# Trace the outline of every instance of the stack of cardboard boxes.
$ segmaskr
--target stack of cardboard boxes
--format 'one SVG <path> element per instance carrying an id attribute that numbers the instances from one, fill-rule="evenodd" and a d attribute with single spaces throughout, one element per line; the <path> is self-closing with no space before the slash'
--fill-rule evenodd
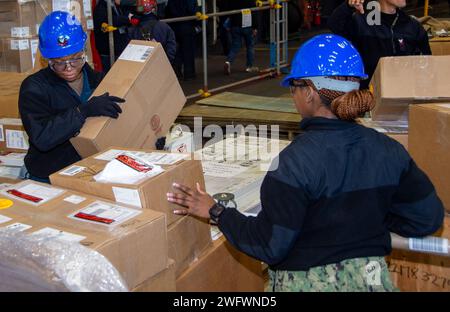
<path id="1" fill-rule="evenodd" d="M 23 159 L 28 148 L 28 138 L 22 126 L 18 110 L 18 96 L 20 85 L 26 76 L 25 74 L 4 72 L 0 72 L 0 183 L 15 183 L 19 177 L 21 168 L 23 165 Z"/>
<path id="2" fill-rule="evenodd" d="M 450 103 L 450 82 L 448 78 L 450 74 L 450 56 L 415 56 L 382 58 L 379 63 L 371 82 L 376 101 L 376 107 L 372 113 L 371 123 L 378 125 L 387 124 L 387 129 L 403 129 L 397 133 L 387 133 L 405 146 L 416 163 L 429 176 L 442 200 L 447 212 L 450 212 L 450 199 L 449 195 L 450 185 Z M 433 255 L 423 255 L 402 251 L 394 251 L 388 259 L 393 279 L 401 290 L 408 291 L 425 291 L 430 290 L 449 291 L 447 277 L 450 271 L 450 265 L 445 257 Z M 446 218 L 444 229 L 434 234 L 445 239 L 450 238 L 448 231 L 449 218 Z"/>
<path id="3" fill-rule="evenodd" d="M 90 0 L 0 0 L 0 71 L 19 72 L 31 72 L 36 64 L 40 64 L 40 59 L 36 55 L 38 48 L 38 35 L 39 27 L 46 15 L 57 10 L 66 11 L 71 13 L 78 17 L 89 37 L 90 32 L 93 28 L 92 9 Z M 87 51 L 88 61 L 92 62 L 92 55 L 88 39 Z"/>

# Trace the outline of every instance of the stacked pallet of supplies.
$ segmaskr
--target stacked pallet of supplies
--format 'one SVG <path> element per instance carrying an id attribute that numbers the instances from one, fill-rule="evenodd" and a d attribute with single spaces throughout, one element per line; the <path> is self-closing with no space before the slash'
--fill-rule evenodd
<path id="1" fill-rule="evenodd" d="M 92 9 L 90 0 L 2 0 L 0 3 L 0 71 L 17 72 L 31 72 L 35 69 L 41 67 L 45 62 L 41 62 L 41 58 L 37 54 L 39 41 L 38 38 L 39 27 L 46 15 L 57 10 L 69 12 L 77 16 L 88 35 L 88 37 L 93 28 Z M 87 56 L 88 62 L 92 62 L 92 53 L 88 39 L 87 47 Z"/>

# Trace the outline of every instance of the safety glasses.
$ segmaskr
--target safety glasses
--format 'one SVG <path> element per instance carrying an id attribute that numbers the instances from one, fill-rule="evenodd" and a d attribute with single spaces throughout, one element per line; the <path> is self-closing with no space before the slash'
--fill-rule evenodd
<path id="1" fill-rule="evenodd" d="M 309 86 L 303 81 L 299 81 L 291 80 L 289 84 L 291 94 L 294 95 L 296 88 L 301 88 Z"/>
<path id="2" fill-rule="evenodd" d="M 81 57 L 68 60 L 59 62 L 49 61 L 49 64 L 52 69 L 57 72 L 62 72 L 66 70 L 69 65 L 72 68 L 78 68 L 84 65 L 86 58 L 85 54 L 81 56 Z"/>

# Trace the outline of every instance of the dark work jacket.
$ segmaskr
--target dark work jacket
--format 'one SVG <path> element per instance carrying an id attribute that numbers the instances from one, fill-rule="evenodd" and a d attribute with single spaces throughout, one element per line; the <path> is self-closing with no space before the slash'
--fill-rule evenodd
<path id="1" fill-rule="evenodd" d="M 391 252 L 390 231 L 406 237 L 419 237 L 434 233 L 443 224 L 444 208 L 430 180 L 416 165 L 402 145 L 385 135 L 355 123 L 323 118 L 306 118 L 301 123 L 301 128 L 304 132 L 279 154 L 278 167 L 267 173 L 261 188 L 261 199 L 262 209 L 257 217 L 246 217 L 235 209 L 226 209 L 219 218 L 219 227 L 227 239 L 237 248 L 251 256 L 268 263 L 273 270 L 305 271 L 313 267 L 336 263 L 348 259 L 373 256 L 384 256 Z"/>
<path id="2" fill-rule="evenodd" d="M 177 46 L 174 32 L 168 24 L 160 20 L 152 13 L 145 15 L 139 15 L 140 21 L 139 26 L 130 28 L 130 38 L 138 40 L 145 40 L 142 34 L 142 29 L 151 27 L 151 39 L 161 43 L 167 55 L 170 62 L 172 63 L 175 59 L 176 51 Z"/>
<path id="3" fill-rule="evenodd" d="M 107 2 L 104 0 L 100 0 L 95 7 L 93 15 L 94 21 L 94 31 L 96 47 L 98 51 L 101 55 L 109 55 L 109 33 L 104 33 L 101 29 L 102 23 L 108 23 L 107 6 Z M 129 41 L 127 30 L 127 26 L 130 26 L 127 12 L 119 6 L 115 5 L 112 9 L 113 26 L 120 28 L 113 32 L 115 56 L 117 58 L 123 51 L 126 47 Z"/>
<path id="4" fill-rule="evenodd" d="M 401 10 L 397 10 L 397 19 L 387 18 L 387 14 L 381 14 L 381 25 L 369 25 L 367 21 L 367 16 L 371 12 L 366 9 L 364 15 L 358 14 L 346 2 L 337 7 L 329 19 L 328 26 L 333 32 L 344 37 L 352 42 L 361 54 L 364 62 L 366 72 L 370 78 L 361 83 L 361 88 L 367 88 L 371 78 L 381 57 L 392 56 L 421 55 L 430 55 L 431 51 L 428 40 L 427 34 L 419 22 L 409 16 Z"/>
<path id="5" fill-rule="evenodd" d="M 175 18 L 179 17 L 192 16 L 196 15 L 196 13 L 201 11 L 198 5 L 197 0 L 168 0 L 166 8 L 166 18 Z M 178 33 L 183 32 L 192 32 L 196 24 L 195 20 L 187 21 L 170 23 L 170 25 L 174 31 Z"/>
<path id="6" fill-rule="evenodd" d="M 19 110 L 25 130 L 29 137 L 29 150 L 25 158 L 25 165 L 30 174 L 37 177 L 44 178 L 57 171 L 81 159 L 69 140 L 79 133 L 85 121 L 83 115 L 78 111 L 77 107 L 84 104 L 74 90 L 62 79 L 58 76 L 48 67 L 26 78 L 21 85 L 19 97 Z M 94 90 L 98 85 L 101 79 L 101 75 L 96 73 L 86 63 L 85 67 L 91 89 Z"/>

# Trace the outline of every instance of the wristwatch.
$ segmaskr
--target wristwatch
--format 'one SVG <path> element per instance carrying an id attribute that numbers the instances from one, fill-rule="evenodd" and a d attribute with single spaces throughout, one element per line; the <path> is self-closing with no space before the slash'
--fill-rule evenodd
<path id="1" fill-rule="evenodd" d="M 213 224 L 218 224 L 219 218 L 220 216 L 226 208 L 226 207 L 221 204 L 217 203 L 216 202 L 209 210 L 209 212 L 210 218 Z"/>

